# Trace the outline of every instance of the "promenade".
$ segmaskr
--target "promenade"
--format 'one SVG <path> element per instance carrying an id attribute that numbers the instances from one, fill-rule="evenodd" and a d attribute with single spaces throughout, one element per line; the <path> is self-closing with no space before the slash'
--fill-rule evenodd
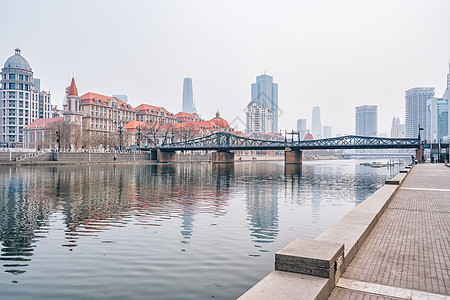
<path id="1" fill-rule="evenodd" d="M 383 214 L 336 285 L 329 299 L 418 299 L 450 299 L 450 169 L 441 164 L 421 164 L 415 166 L 407 177 Z"/>

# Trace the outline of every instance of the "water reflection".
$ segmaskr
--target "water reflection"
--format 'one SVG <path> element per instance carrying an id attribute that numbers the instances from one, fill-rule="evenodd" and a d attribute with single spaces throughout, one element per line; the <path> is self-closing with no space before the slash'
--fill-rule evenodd
<path id="1" fill-rule="evenodd" d="M 58 225 L 65 235 L 55 244 L 67 254 L 75 253 L 92 238 L 104 243 L 115 243 L 114 237 L 104 235 L 119 228 L 134 229 L 152 228 L 144 235 L 148 242 L 169 249 L 176 247 L 179 254 L 195 241 L 222 236 L 226 239 L 236 236 L 232 249 L 242 248 L 246 255 L 259 257 L 272 250 L 272 246 L 286 228 L 281 227 L 282 222 L 296 225 L 301 224 L 323 224 L 330 216 L 323 212 L 331 205 L 341 205 L 347 201 L 354 205 L 366 198 L 384 181 L 386 170 L 371 170 L 353 163 L 347 166 L 328 164 L 285 165 L 278 163 L 242 163 L 235 164 L 169 164 L 136 166 L 114 166 L 4 167 L 0 168 L 0 259 L 4 272 L 18 276 L 31 267 L 33 255 L 39 244 Z M 154 233 L 163 228 L 168 236 L 176 240 L 176 246 Z M 220 222 L 226 218 L 230 223 L 245 224 L 237 227 Z M 249 250 L 242 246 L 246 241 L 251 245 Z M 222 231 L 217 231 L 215 225 L 222 225 Z M 290 216 L 285 211 L 295 211 Z M 232 203 L 236 209 L 229 210 Z M 162 258 L 170 262 L 171 257 Z M 207 231 L 210 236 L 202 237 Z"/>

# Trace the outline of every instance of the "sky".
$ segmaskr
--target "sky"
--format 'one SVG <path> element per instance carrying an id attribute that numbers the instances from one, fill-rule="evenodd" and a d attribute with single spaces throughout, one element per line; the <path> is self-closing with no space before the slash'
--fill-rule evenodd
<path id="1" fill-rule="evenodd" d="M 404 91 L 414 87 L 435 87 L 437 97 L 444 93 L 450 58 L 450 1 L 446 0 L 308 1 L 211 1 L 132 1 L 83 1 L 44 1 L 0 0 L 1 15 L 0 60 L 2 65 L 18 46 L 30 64 L 36 77 L 41 79 L 41 88 L 52 93 L 52 103 L 61 107 L 65 89 L 74 74 L 79 93 L 93 92 L 107 95 L 126 94 L 132 107 L 144 103 L 162 106 L 175 113 L 181 111 L 183 78 L 189 77 L 193 79 L 194 101 L 199 113 L 205 119 L 211 119 L 217 111 L 238 130 L 245 129 L 245 109 L 251 98 L 251 83 L 255 82 L 256 76 L 265 73 L 271 75 L 279 86 L 279 127 L 282 131 L 296 129 L 296 119 L 305 118 L 310 129 L 312 106 L 321 106 L 322 124 L 333 126 L 333 134 L 354 134 L 355 107 L 361 105 L 378 105 L 378 132 L 389 134 L 392 118 L 397 115 L 404 121 Z"/>

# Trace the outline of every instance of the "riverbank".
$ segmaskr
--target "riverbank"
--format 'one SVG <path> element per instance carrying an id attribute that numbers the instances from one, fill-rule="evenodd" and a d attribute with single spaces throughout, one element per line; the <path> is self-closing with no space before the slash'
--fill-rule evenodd
<path id="1" fill-rule="evenodd" d="M 346 270 L 397 192 L 410 171 L 408 167 L 404 172 L 400 173 L 390 180 L 362 203 L 356 207 L 314 240 L 298 239 L 276 253 L 275 260 L 275 270 L 239 298 L 243 300 L 252 299 L 327 299 L 341 276 Z"/>

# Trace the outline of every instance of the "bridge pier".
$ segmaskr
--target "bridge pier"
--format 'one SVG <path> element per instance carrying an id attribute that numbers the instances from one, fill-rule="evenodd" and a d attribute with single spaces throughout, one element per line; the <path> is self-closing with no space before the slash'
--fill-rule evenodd
<path id="1" fill-rule="evenodd" d="M 293 151 L 290 147 L 286 147 L 285 150 L 285 164 L 302 164 L 302 151 L 300 150 L 293 149 Z"/>
<path id="2" fill-rule="evenodd" d="M 161 151 L 159 148 L 157 151 L 157 160 L 159 163 L 176 162 L 176 151 L 171 150 L 173 151 L 167 150 Z"/>
<path id="3" fill-rule="evenodd" d="M 218 151 L 212 153 L 212 162 L 215 163 L 234 163 L 234 153 L 229 151 Z"/>
<path id="4" fill-rule="evenodd" d="M 416 149 L 416 158 L 418 163 L 423 163 L 424 161 L 424 145 L 422 145 L 424 144 L 420 145 L 419 149 Z"/>

